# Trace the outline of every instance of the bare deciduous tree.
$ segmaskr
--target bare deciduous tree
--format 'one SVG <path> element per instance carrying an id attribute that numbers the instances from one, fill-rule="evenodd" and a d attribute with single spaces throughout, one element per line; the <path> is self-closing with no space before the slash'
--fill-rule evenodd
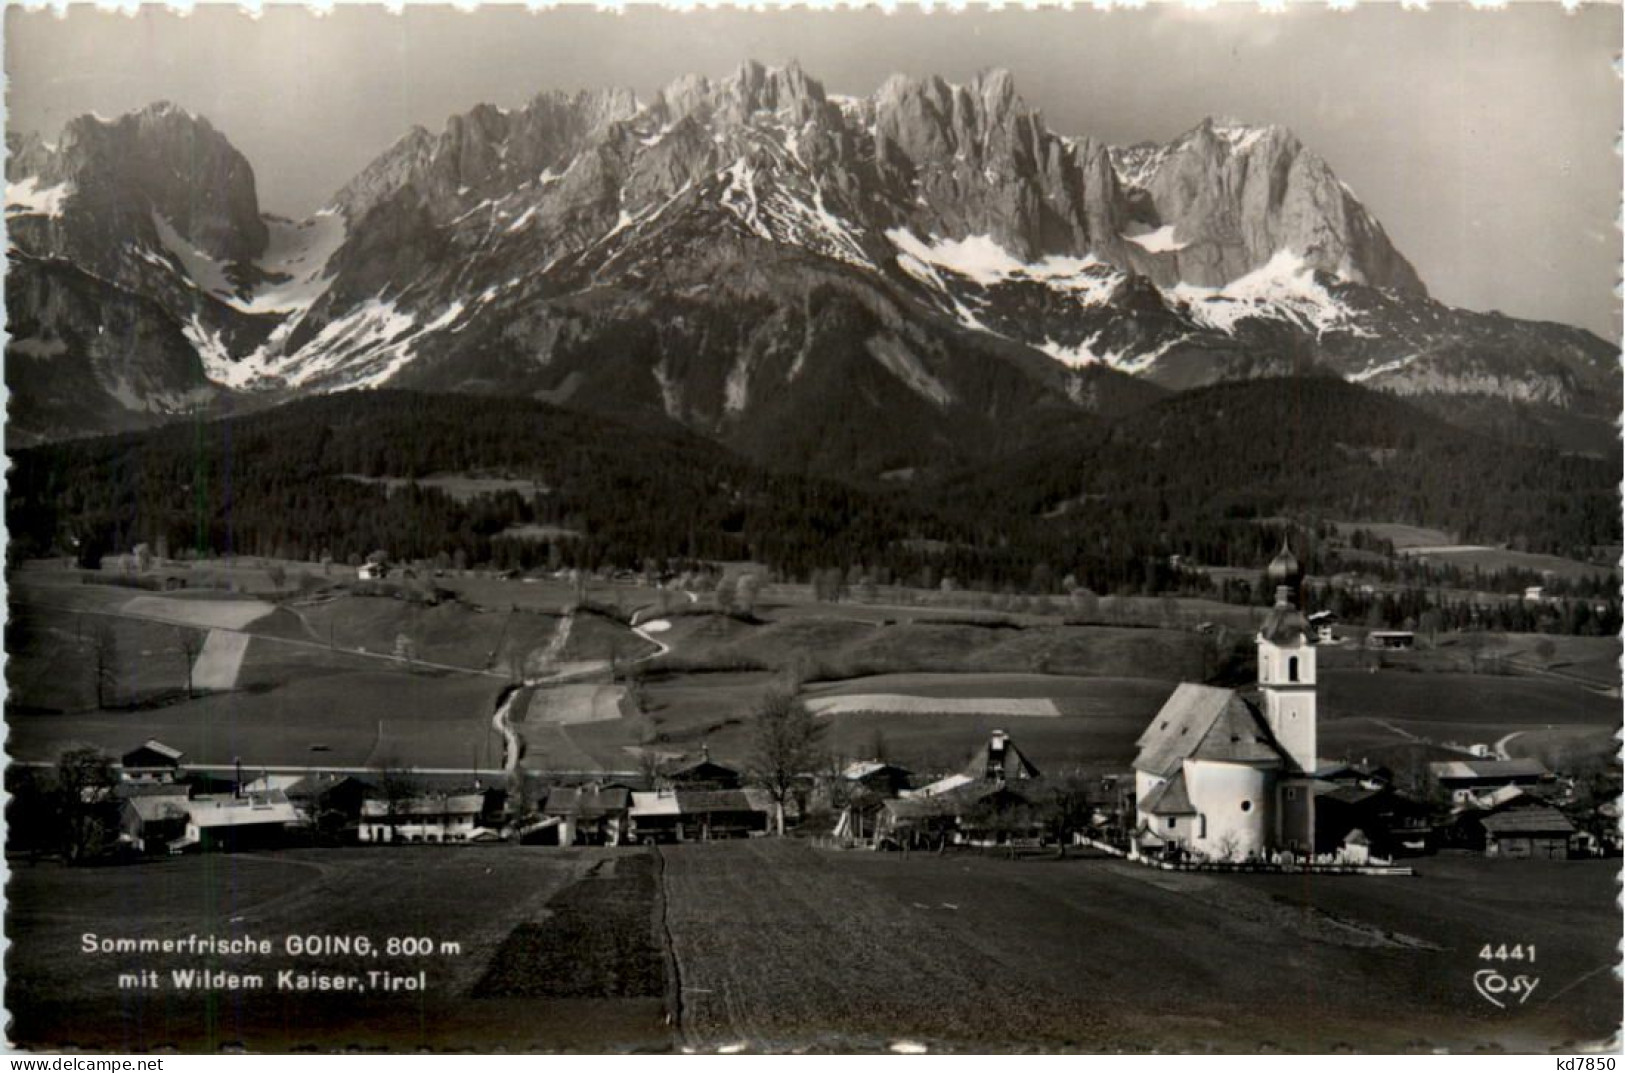
<path id="1" fill-rule="evenodd" d="M 1087 829 L 1093 813 L 1088 787 L 1088 778 L 1080 773 L 1074 773 L 1065 777 L 1052 791 L 1051 798 L 1043 812 L 1046 820 L 1059 845 L 1059 856 L 1065 857 L 1067 845 L 1076 833 Z"/>
<path id="2" fill-rule="evenodd" d="M 657 789 L 660 776 L 660 760 L 659 755 L 654 749 L 641 749 L 637 755 L 638 770 L 639 774 L 650 790 Z"/>
<path id="3" fill-rule="evenodd" d="M 1242 859 L 1239 839 L 1232 833 L 1228 833 L 1217 840 L 1212 857 L 1215 861 L 1228 862 L 1234 862 Z"/>
<path id="4" fill-rule="evenodd" d="M 91 746 L 79 746 L 64 751 L 59 757 L 56 768 L 56 790 L 59 846 L 65 859 L 70 863 L 92 859 L 113 843 L 117 836 L 113 793 L 117 780 L 111 759 L 99 749 Z"/>
<path id="5" fill-rule="evenodd" d="M 785 805 L 802 777 L 820 768 L 824 727 L 794 695 L 781 689 L 771 689 L 764 695 L 754 718 L 751 763 L 753 777 L 771 794 L 776 805 L 776 832 L 783 835 Z"/>
<path id="6" fill-rule="evenodd" d="M 189 699 L 194 696 L 194 672 L 196 662 L 204 646 L 207 635 L 203 632 L 176 626 L 174 633 L 174 649 L 184 663 L 185 685 L 186 694 Z"/>
<path id="7" fill-rule="evenodd" d="M 94 624 L 89 632 L 89 640 L 92 651 L 92 664 L 95 676 L 96 699 L 98 708 L 106 708 L 110 698 L 116 695 L 119 684 L 119 665 L 118 640 L 113 623 L 102 618 Z"/>
<path id="8" fill-rule="evenodd" d="M 377 785 L 386 803 L 387 814 L 392 818 L 400 814 L 408 802 L 419 793 L 419 787 L 417 781 L 395 756 L 391 755 L 383 758 L 372 766 Z"/>

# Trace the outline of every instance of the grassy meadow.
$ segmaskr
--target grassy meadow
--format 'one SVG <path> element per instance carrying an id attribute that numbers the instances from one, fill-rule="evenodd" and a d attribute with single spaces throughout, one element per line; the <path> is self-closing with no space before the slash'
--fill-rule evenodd
<path id="1" fill-rule="evenodd" d="M 842 853 L 764 839 L 660 848 L 386 847 L 187 857 L 122 868 L 76 868 L 14 860 L 8 895 L 10 1039 L 26 1049 L 327 1050 L 333 1049 L 886 1050 L 902 1045 L 940 1051 L 1567 1051 L 1604 1042 L 1616 1028 L 1621 991 L 1610 970 L 1618 928 L 1613 862 L 1495 861 L 1449 854 L 1419 862 L 1416 877 L 1365 879 L 1162 873 L 1099 857 Z M 206 967 L 235 972 L 426 973 L 427 990 L 409 993 L 197 992 L 119 989 L 118 972 Z M 1473 991 L 1484 943 L 1534 943 L 1541 983 L 1530 1003 L 1498 1011 Z M 262 955 L 81 954 L 85 932 L 108 937 L 181 938 L 190 933 L 271 939 L 278 952 Z M 280 946 L 288 934 L 429 938 L 427 956 L 286 955 Z"/>

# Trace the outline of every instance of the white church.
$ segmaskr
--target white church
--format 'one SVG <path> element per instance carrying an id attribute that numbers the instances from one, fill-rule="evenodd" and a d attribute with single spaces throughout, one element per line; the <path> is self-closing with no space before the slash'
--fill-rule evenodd
<path id="1" fill-rule="evenodd" d="M 1256 636 L 1259 681 L 1255 695 L 1192 683 L 1181 683 L 1137 741 L 1136 775 L 1137 841 L 1142 851 L 1155 851 L 1174 843 L 1208 857 L 1237 859 L 1284 850 L 1309 853 L 1314 843 L 1313 773 L 1316 769 L 1316 634 L 1292 600 L 1302 573 L 1289 547 L 1283 546 L 1267 570 L 1276 587 L 1275 603 Z"/>

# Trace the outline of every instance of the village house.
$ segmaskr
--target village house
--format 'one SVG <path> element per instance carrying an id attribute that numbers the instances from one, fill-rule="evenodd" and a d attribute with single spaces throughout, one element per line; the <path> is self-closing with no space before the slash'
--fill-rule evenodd
<path id="1" fill-rule="evenodd" d="M 352 775 L 329 773 L 311 773 L 303 775 L 284 789 L 288 799 L 311 824 L 316 825 L 326 817 L 333 817 L 344 826 L 354 825 L 359 819 L 364 802 L 374 789 L 370 784 Z"/>
<path id="2" fill-rule="evenodd" d="M 1334 644 L 1340 642 L 1335 633 L 1335 627 L 1340 622 L 1339 618 L 1334 612 L 1327 610 L 1321 610 L 1307 616 L 1308 623 L 1314 629 L 1319 642 L 1323 644 Z"/>
<path id="3" fill-rule="evenodd" d="M 681 814 L 701 841 L 765 834 L 769 829 L 775 810 L 774 802 L 768 791 L 752 788 L 747 789 L 676 791 Z"/>
<path id="4" fill-rule="evenodd" d="M 960 771 L 883 803 L 873 822 L 872 836 L 877 844 L 925 846 L 953 843 L 988 845 L 1040 839 L 1045 826 L 1032 798 L 1041 774 L 1004 730 L 996 728 Z M 845 829 L 850 837 L 858 837 L 858 817 L 843 817 L 844 826 L 837 825 L 838 836 Z"/>
<path id="5" fill-rule="evenodd" d="M 119 841 L 135 853 L 166 852 L 170 843 L 185 837 L 189 794 L 187 785 L 176 783 L 121 783 L 113 792 L 119 801 Z"/>
<path id="6" fill-rule="evenodd" d="M 359 837 L 362 842 L 383 843 L 452 843 L 499 837 L 499 823 L 495 821 L 494 791 L 476 790 L 458 793 L 429 793 L 397 800 L 374 797 L 363 802 L 360 818 Z"/>
<path id="7" fill-rule="evenodd" d="M 301 823 L 315 826 L 321 821 L 334 830 L 354 826 L 360 817 L 364 800 L 376 791 L 372 785 L 353 775 L 334 773 L 305 773 L 301 774 L 265 774 L 243 785 L 244 792 L 275 790 L 283 792 L 299 815 Z"/>
<path id="8" fill-rule="evenodd" d="M 1436 783 L 1458 804 L 1468 803 L 1475 795 L 1507 787 L 1531 788 L 1552 781 L 1553 774 L 1537 761 L 1525 759 L 1496 760 L 1492 759 L 1472 759 L 1429 763 L 1429 773 Z"/>
<path id="9" fill-rule="evenodd" d="M 1001 785 L 1008 781 L 1019 783 L 1039 778 L 1039 771 L 1015 745 L 1003 729 L 995 729 L 981 748 L 977 750 L 965 767 L 918 789 L 901 792 L 901 797 L 935 797 L 966 787 L 973 787 L 979 784 Z"/>
<path id="10" fill-rule="evenodd" d="M 1360 844 L 1384 857 L 1421 854 L 1433 848 L 1433 827 L 1428 806 L 1405 795 L 1387 784 L 1365 785 L 1356 782 L 1315 788 L 1316 853 L 1334 853 L 1347 844 L 1349 834 L 1358 831 L 1362 837 Z"/>
<path id="11" fill-rule="evenodd" d="M 1259 675 L 1257 702 L 1235 690 L 1190 683 L 1180 684 L 1137 741 L 1136 775 L 1137 841 L 1142 851 L 1181 849 L 1216 858 L 1260 857 L 1281 849 L 1310 853 L 1315 843 L 1314 773 L 1317 769 L 1316 636 L 1291 597 L 1302 576 L 1295 558 L 1284 545 L 1267 570 L 1276 587 L 1275 603 L 1256 636 Z"/>
<path id="12" fill-rule="evenodd" d="M 880 760 L 854 761 L 841 771 L 840 778 L 849 793 L 857 790 L 885 797 L 895 797 L 908 788 L 912 773 L 908 769 Z"/>
<path id="13" fill-rule="evenodd" d="M 675 790 L 632 791 L 629 809 L 629 835 L 632 840 L 644 844 L 665 843 L 681 841 L 683 832 L 682 814 Z"/>
<path id="14" fill-rule="evenodd" d="M 122 755 L 120 765 L 120 774 L 123 781 L 135 783 L 174 783 L 182 773 L 183 752 L 154 739 L 150 739 L 136 748 Z"/>
<path id="15" fill-rule="evenodd" d="M 880 812 L 886 800 L 895 798 L 905 791 L 913 774 L 906 769 L 880 760 L 868 760 L 849 763 L 821 786 L 825 804 L 838 814 L 831 834 L 838 839 L 867 839 L 876 832 Z"/>
<path id="16" fill-rule="evenodd" d="M 271 790 L 258 793 L 210 795 L 190 798 L 186 808 L 187 820 L 182 838 L 168 843 L 171 854 L 195 848 L 201 850 L 238 850 L 275 847 L 282 844 L 288 825 L 298 823 L 298 815 L 281 790 Z"/>
<path id="17" fill-rule="evenodd" d="M 938 795 L 905 797 L 886 801 L 876 815 L 872 837 L 875 844 L 928 848 L 946 844 L 988 846 L 1041 842 L 1047 829 L 1043 814 L 1030 794 L 1006 784 L 968 783 Z"/>
<path id="18" fill-rule="evenodd" d="M 699 761 L 663 772 L 659 780 L 663 785 L 675 789 L 704 790 L 738 790 L 744 779 L 739 771 L 711 760 L 708 747 L 702 745 L 702 757 Z"/>
<path id="19" fill-rule="evenodd" d="M 742 837 L 766 833 L 774 813 L 774 802 L 768 792 L 757 789 L 709 790 L 661 789 L 656 791 L 632 793 L 629 814 L 630 840 L 643 843 L 697 841 Z"/>
<path id="20" fill-rule="evenodd" d="M 1515 813 L 1564 814 L 1556 808 L 1560 787 L 1555 781 L 1523 786 L 1508 784 L 1492 788 L 1465 789 L 1453 796 L 1449 819 L 1440 829 L 1440 843 L 1445 846 L 1499 855 L 1492 832 L 1496 829 L 1517 830 L 1524 821 L 1507 819 Z M 1569 830 L 1576 833 L 1579 829 L 1571 817 Z M 1569 842 L 1570 851 L 1575 851 L 1576 842 L 1571 838 Z M 1551 856 L 1544 851 L 1537 856 Z"/>
<path id="21" fill-rule="evenodd" d="M 557 845 L 599 845 L 614 846 L 622 844 L 629 826 L 631 795 L 627 788 L 591 785 L 584 787 L 552 787 L 542 809 L 542 820 L 525 831 L 525 841 Z"/>

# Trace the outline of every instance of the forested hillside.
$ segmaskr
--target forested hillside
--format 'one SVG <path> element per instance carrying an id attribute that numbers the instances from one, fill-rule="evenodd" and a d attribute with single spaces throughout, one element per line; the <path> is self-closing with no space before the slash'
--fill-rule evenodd
<path id="1" fill-rule="evenodd" d="M 950 577 L 965 585 L 1056 591 L 1067 576 L 1098 591 L 1157 591 L 1189 583 L 1167 564 L 1174 554 L 1204 565 L 1254 566 L 1268 557 L 1287 523 L 1308 528 L 1325 519 L 1394 521 L 1443 528 L 1469 540 L 1587 559 L 1620 540 L 1617 463 L 1504 445 L 1457 430 L 1397 400 L 1324 377 L 1223 385 L 1177 396 L 1112 424 L 1084 424 L 1044 446 L 934 483 L 880 490 L 767 470 L 675 426 L 638 428 L 529 400 L 366 392 L 317 397 L 254 415 L 27 450 L 16 455 L 7 510 L 14 556 L 77 554 L 83 559 L 145 541 L 171 550 L 347 560 L 381 549 L 398 558 L 454 557 L 470 564 L 639 568 L 676 561 L 753 559 L 792 579 L 829 567 L 929 585 Z"/>
<path id="2" fill-rule="evenodd" d="M 1507 444 L 1455 428 L 1398 399 L 1325 376 L 1231 383 L 1181 394 L 1099 430 L 1088 430 L 963 476 L 955 494 L 978 512 L 996 511 L 1014 517 L 1047 516 L 1058 527 L 1114 549 L 1133 547 L 1186 554 L 1204 563 L 1254 564 L 1265 551 L 1268 533 L 1249 541 L 1244 535 L 1255 519 L 1282 516 L 1401 522 L 1452 531 L 1464 543 L 1508 544 L 1520 549 L 1587 559 L 1598 546 L 1618 544 L 1620 457 L 1602 460 Z"/>

